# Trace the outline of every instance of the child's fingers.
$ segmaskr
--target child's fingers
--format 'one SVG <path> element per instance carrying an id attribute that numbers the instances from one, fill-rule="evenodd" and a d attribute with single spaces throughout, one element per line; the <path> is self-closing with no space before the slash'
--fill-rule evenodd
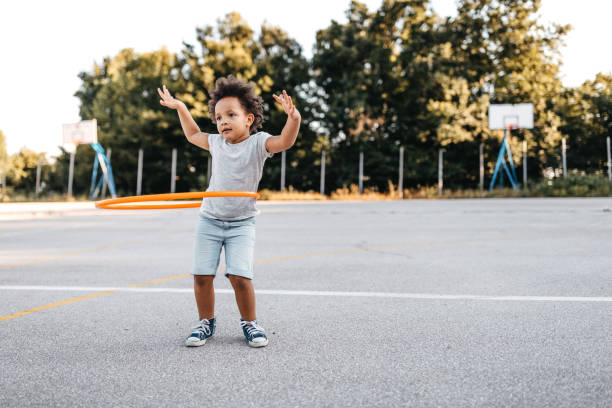
<path id="1" fill-rule="evenodd" d="M 274 99 L 281 104 L 283 108 L 286 113 L 290 114 L 294 111 L 292 110 L 294 106 L 292 102 L 292 99 L 287 95 L 286 91 L 283 90 L 280 96 L 275 95 L 273 94 Z"/>
<path id="2" fill-rule="evenodd" d="M 276 97 L 278 96 L 274 95 L 275 98 L 278 103 L 280 103 L 285 111 L 288 109 L 287 101 L 281 96 L 282 97 Z"/>
<path id="3" fill-rule="evenodd" d="M 286 92 L 286 90 L 283 90 L 283 96 L 286 100 L 289 105 L 289 106 L 293 106 L 292 99 Z"/>

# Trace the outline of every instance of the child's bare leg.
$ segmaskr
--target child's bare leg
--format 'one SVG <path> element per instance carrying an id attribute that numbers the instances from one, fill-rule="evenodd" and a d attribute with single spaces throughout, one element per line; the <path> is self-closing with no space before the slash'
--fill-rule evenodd
<path id="1" fill-rule="evenodd" d="M 213 282 L 214 276 L 204 275 L 194 275 L 194 290 L 196 302 L 200 319 L 210 319 L 214 317 L 214 306 L 215 298 Z"/>
<path id="2" fill-rule="evenodd" d="M 234 275 L 228 275 L 230 281 L 233 287 L 238 308 L 242 319 L 246 321 L 251 321 L 256 319 L 255 306 L 255 295 L 253 285 L 250 279 Z"/>

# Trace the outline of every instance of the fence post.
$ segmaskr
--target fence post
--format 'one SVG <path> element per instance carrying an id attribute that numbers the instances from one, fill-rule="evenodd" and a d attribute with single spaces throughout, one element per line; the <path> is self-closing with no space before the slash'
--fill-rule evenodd
<path id="1" fill-rule="evenodd" d="M 398 188 L 398 195 L 399 199 L 403 199 L 403 176 L 404 170 L 403 172 L 404 156 L 404 147 L 402 146 L 399 151 L 399 167 Z"/>
<path id="2" fill-rule="evenodd" d="M 137 181 L 137 186 L 136 195 L 141 195 L 142 191 L 142 180 L 143 160 L 143 149 L 141 148 L 138 153 L 138 160 Z"/>
<path id="3" fill-rule="evenodd" d="M 439 151 L 438 172 L 438 194 L 442 196 L 443 186 L 443 153 L 447 150 L 442 148 Z"/>
<path id="4" fill-rule="evenodd" d="M 564 138 L 562 138 L 562 159 L 563 173 L 563 177 L 565 178 L 567 174 L 566 155 L 566 139 Z"/>
<path id="5" fill-rule="evenodd" d="M 479 189 L 483 191 L 484 185 L 484 154 L 483 150 L 484 146 L 483 143 L 480 143 L 479 148 Z"/>
<path id="6" fill-rule="evenodd" d="M 321 164 L 321 168 L 320 189 L 320 194 L 323 195 L 325 194 L 325 164 L 326 157 L 325 150 L 322 150 Z"/>
<path id="7" fill-rule="evenodd" d="M 527 142 L 528 141 L 524 140 L 522 145 L 523 149 L 523 184 L 525 188 L 527 185 Z"/>
<path id="8" fill-rule="evenodd" d="M 362 152 L 360 152 L 359 159 L 359 177 L 358 181 L 359 187 L 359 194 L 361 195 L 363 192 L 363 169 L 364 153 Z"/>
<path id="9" fill-rule="evenodd" d="M 609 181 L 612 182 L 612 164 L 611 147 L 611 143 L 609 135 L 607 138 L 607 160 Z"/>
<path id="10" fill-rule="evenodd" d="M 285 188 L 285 180 L 286 152 L 284 149 L 281 154 L 281 184 L 280 188 L 281 192 L 284 192 Z"/>
<path id="11" fill-rule="evenodd" d="M 177 148 L 173 148 L 172 153 L 172 159 L 171 180 L 171 193 L 175 193 L 176 177 Z"/>
<path id="12" fill-rule="evenodd" d="M 71 151 L 70 158 L 69 172 L 68 191 L 68 197 L 72 197 L 73 195 L 72 191 L 73 189 L 73 179 L 74 167 L 75 153 Z"/>
<path id="13" fill-rule="evenodd" d="M 37 169 L 36 174 L 36 183 L 35 192 L 37 196 L 41 191 L 40 185 L 41 171 L 41 157 L 42 156 L 38 155 Z"/>

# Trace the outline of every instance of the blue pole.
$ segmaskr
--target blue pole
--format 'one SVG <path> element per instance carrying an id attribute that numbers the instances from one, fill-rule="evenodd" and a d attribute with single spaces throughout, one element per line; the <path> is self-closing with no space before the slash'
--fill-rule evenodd
<path id="1" fill-rule="evenodd" d="M 513 188 L 518 189 L 518 179 L 513 163 L 513 158 L 509 144 L 510 130 L 510 128 L 507 128 L 505 133 L 506 133 L 504 140 L 509 159 L 509 163 L 512 174 L 512 177 L 509 177 L 513 186 Z"/>
<path id="2" fill-rule="evenodd" d="M 94 165 L 93 164 L 92 176 L 89 195 L 91 199 L 93 197 L 96 181 L 97 175 L 98 162 L 98 158 L 97 154 L 95 154 Z"/>
<path id="3" fill-rule="evenodd" d="M 497 176 L 503 161 L 504 153 L 505 149 L 505 145 L 502 141 L 502 145 L 498 154 L 498 156 L 495 167 L 493 177 L 490 184 L 489 191 L 490 192 L 492 191 L 493 187 L 495 184 L 496 178 Z M 501 177 L 501 173 L 500 172 L 500 177 Z"/>
<path id="4" fill-rule="evenodd" d="M 90 190 L 90 199 L 95 198 L 100 190 L 105 176 L 107 177 L 108 186 L 112 197 L 116 199 L 116 192 L 112 170 L 110 162 L 105 154 L 103 147 L 98 143 L 92 143 L 91 146 L 96 153 L 95 157 L 94 166 L 92 173 L 92 182 Z M 99 181 L 96 182 L 98 164 L 104 170 L 102 163 L 104 163 L 106 170 L 106 174 L 101 174 Z"/>

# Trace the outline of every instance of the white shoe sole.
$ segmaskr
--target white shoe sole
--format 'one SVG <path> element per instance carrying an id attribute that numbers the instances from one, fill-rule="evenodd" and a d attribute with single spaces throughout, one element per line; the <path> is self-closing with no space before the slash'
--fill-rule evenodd
<path id="1" fill-rule="evenodd" d="M 194 341 L 186 340 L 185 345 L 188 347 L 196 347 L 204 345 L 206 343 L 206 339 L 202 340 Z"/>
<path id="2" fill-rule="evenodd" d="M 257 348 L 258 347 L 263 347 L 268 345 L 268 339 L 266 339 L 265 342 L 248 342 L 249 346 Z"/>

